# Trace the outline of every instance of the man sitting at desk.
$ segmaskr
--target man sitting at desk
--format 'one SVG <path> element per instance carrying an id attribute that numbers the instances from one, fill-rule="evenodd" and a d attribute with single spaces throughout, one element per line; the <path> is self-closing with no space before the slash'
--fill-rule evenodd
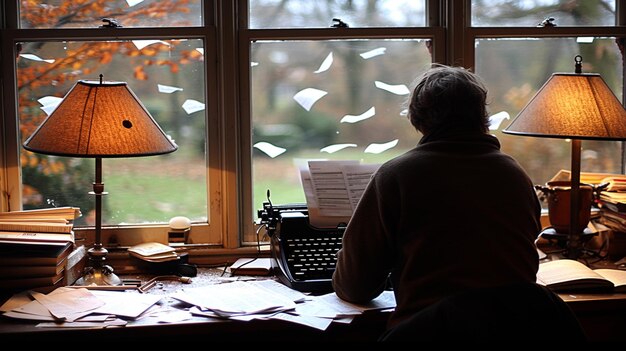
<path id="1" fill-rule="evenodd" d="M 420 76 L 410 98 L 408 114 L 411 123 L 423 136 L 415 148 L 383 164 L 370 181 L 343 236 L 343 248 L 338 253 L 337 267 L 333 277 L 333 285 L 338 297 L 353 303 L 366 303 L 383 292 L 389 276 L 394 290 L 397 306 L 389 321 L 390 328 L 422 309 L 450 295 L 475 289 L 535 281 L 539 258 L 533 241 L 540 231 L 540 204 L 531 181 L 525 172 L 513 158 L 501 152 L 498 138 L 489 134 L 486 102 L 487 90 L 480 77 L 463 68 L 437 65 Z"/>

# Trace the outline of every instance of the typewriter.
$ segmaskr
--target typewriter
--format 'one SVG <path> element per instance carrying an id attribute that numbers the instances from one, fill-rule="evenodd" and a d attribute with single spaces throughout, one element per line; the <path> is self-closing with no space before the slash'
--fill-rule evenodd
<path id="1" fill-rule="evenodd" d="M 331 282 L 336 263 L 336 253 L 341 247 L 343 234 L 345 230 L 345 223 L 338 224 L 336 228 L 319 228 L 309 225 L 308 210 L 305 204 L 291 204 L 272 206 L 271 202 L 264 202 L 263 209 L 257 211 L 261 224 L 265 226 L 271 242 L 272 268 L 274 273 L 284 285 L 299 291 L 323 293 L 333 291 Z"/>

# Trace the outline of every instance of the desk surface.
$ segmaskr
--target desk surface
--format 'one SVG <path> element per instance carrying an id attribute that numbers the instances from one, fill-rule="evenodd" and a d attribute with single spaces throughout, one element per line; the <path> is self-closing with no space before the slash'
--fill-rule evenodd
<path id="1" fill-rule="evenodd" d="M 245 322 L 198 317 L 183 321 L 169 324 L 161 324 L 147 318 L 129 322 L 125 327 L 117 327 L 102 329 L 44 329 L 36 327 L 36 322 L 17 320 L 2 316 L 0 320 L 0 336 L 1 340 L 14 339 L 21 339 L 49 341 L 71 338 L 71 340 L 92 339 L 96 335 L 118 341 L 127 339 L 154 341 L 154 337 L 169 337 L 168 340 L 181 340 L 173 337 L 200 337 L 218 341 L 300 341 L 304 340 L 327 341 L 343 340 L 348 341 L 374 341 L 384 332 L 389 312 L 371 311 L 356 317 L 350 324 L 334 323 L 326 330 L 322 331 L 293 323 L 275 320 L 256 320 Z M 591 340 L 624 340 L 626 327 L 626 294 L 574 294 L 558 294 L 575 312 Z M 192 279 L 192 284 L 169 281 L 164 281 L 149 290 L 149 294 L 160 294 L 164 296 L 160 303 L 173 308 L 181 308 L 185 305 L 167 296 L 182 287 L 197 287 L 215 283 L 221 279 L 221 269 L 199 269 L 198 276 Z M 147 281 L 155 275 L 133 275 L 122 277 Z"/>
<path id="2" fill-rule="evenodd" d="M 329 341 L 341 340 L 346 341 L 374 341 L 384 332 L 389 312 L 370 311 L 356 317 L 350 324 L 333 322 L 328 329 L 323 331 L 289 322 L 277 320 L 255 320 L 247 322 L 209 318 L 195 316 L 187 320 L 169 324 L 159 323 L 149 318 L 129 321 L 125 327 L 116 327 L 92 329 L 68 329 L 54 328 L 48 329 L 36 327 L 37 322 L 21 320 L 0 316 L 0 339 L 20 339 L 49 341 L 69 338 L 73 341 L 79 339 L 93 339 L 94 335 L 119 341 L 125 339 L 154 341 L 154 337 L 197 337 L 208 338 L 213 341 L 300 341 L 304 340 Z M 166 308 L 184 308 L 188 306 L 168 296 L 179 289 L 186 287 L 199 287 L 222 282 L 222 270 L 216 269 L 199 268 L 197 277 L 192 278 L 191 285 L 173 281 L 161 281 L 147 292 L 164 296 L 159 303 Z M 156 275 L 123 275 L 122 279 L 137 279 L 145 282 Z M 263 280 L 269 277 L 258 277 Z"/>

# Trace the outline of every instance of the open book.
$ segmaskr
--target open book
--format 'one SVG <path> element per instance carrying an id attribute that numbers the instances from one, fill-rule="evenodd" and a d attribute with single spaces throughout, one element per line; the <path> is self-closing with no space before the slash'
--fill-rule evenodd
<path id="1" fill-rule="evenodd" d="M 615 269 L 591 269 L 579 261 L 568 259 L 561 259 L 540 264 L 537 276 L 537 283 L 546 286 L 555 291 L 582 290 L 610 290 L 614 292 L 626 292 L 626 271 Z"/>

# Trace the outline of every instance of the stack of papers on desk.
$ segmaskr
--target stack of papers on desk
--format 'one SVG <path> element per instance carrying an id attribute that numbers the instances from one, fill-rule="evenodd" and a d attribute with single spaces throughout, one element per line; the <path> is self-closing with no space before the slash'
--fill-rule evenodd
<path id="1" fill-rule="evenodd" d="M 295 301 L 301 301 L 307 297 L 299 292 L 286 294 L 276 290 L 272 290 L 273 286 L 253 281 L 248 282 L 234 281 L 236 282 L 201 287 L 184 289 L 171 297 L 198 307 L 193 311 L 204 316 L 217 317 L 230 317 L 248 315 L 268 314 L 295 309 Z M 266 280 L 272 284 L 281 284 L 270 280 Z"/>
<path id="2" fill-rule="evenodd" d="M 225 318 L 243 321 L 255 319 L 278 319 L 304 325 L 318 329 L 325 330 L 333 321 L 349 323 L 354 317 L 368 310 L 378 310 L 395 308 L 395 299 L 392 291 L 386 291 L 377 298 L 366 305 L 357 305 L 346 302 L 337 297 L 335 293 L 319 296 L 309 296 L 289 288 L 279 282 L 269 279 L 243 282 L 239 281 L 204 287 L 184 289 L 170 296 L 191 305 L 190 311 L 193 315 L 217 318 Z"/>

